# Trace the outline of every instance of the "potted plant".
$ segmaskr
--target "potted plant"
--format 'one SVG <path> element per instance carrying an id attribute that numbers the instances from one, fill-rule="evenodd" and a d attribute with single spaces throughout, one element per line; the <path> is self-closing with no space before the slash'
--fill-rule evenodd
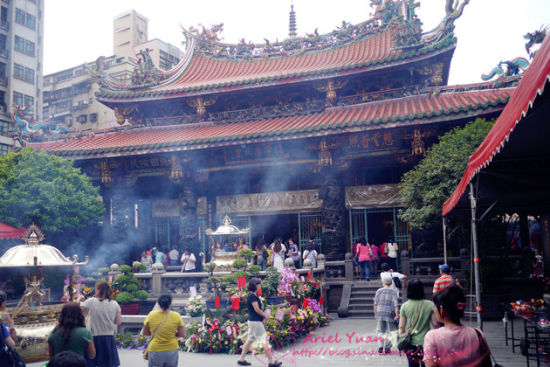
<path id="1" fill-rule="evenodd" d="M 234 260 L 232 264 L 233 268 L 237 269 L 238 270 L 244 270 L 247 268 L 248 264 L 248 262 L 243 258 L 236 258 L 238 259 Z M 241 251 L 243 251 L 242 249 Z"/>
<path id="2" fill-rule="evenodd" d="M 121 310 L 122 314 L 138 314 L 139 312 L 140 305 L 135 299 L 144 300 L 148 298 L 149 294 L 145 291 L 139 291 L 139 281 L 135 278 L 131 267 L 127 265 L 122 265 L 119 270 L 122 272 L 113 283 L 113 289 L 117 291 L 118 293 L 116 297 L 117 302 L 121 305 Z"/>
<path id="3" fill-rule="evenodd" d="M 254 277 L 258 277 L 261 270 L 261 266 L 257 265 L 253 265 L 248 269 L 250 273 L 250 274 L 254 276 Z"/>
<path id="4" fill-rule="evenodd" d="M 216 264 L 212 262 L 211 262 L 204 264 L 204 270 L 209 273 L 210 273 L 211 278 L 213 275 L 213 273 L 216 267 Z"/>
<path id="5" fill-rule="evenodd" d="M 262 290 L 264 295 L 266 299 L 269 304 L 279 304 L 284 302 L 284 296 L 279 296 L 279 288 L 281 280 L 281 275 L 279 271 L 275 267 L 271 266 L 266 269 L 266 276 L 262 283 Z"/>
<path id="6" fill-rule="evenodd" d="M 204 300 L 203 301 L 202 296 L 199 295 L 195 297 L 191 297 L 186 303 L 185 306 L 185 310 L 188 315 L 192 317 L 195 317 L 202 316 L 206 310 L 206 304 Z"/>

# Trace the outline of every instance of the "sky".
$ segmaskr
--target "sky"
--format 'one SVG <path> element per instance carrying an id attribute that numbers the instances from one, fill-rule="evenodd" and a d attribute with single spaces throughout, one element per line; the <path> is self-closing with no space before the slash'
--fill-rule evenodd
<path id="1" fill-rule="evenodd" d="M 93 61 L 102 55 L 109 56 L 113 54 L 113 18 L 133 8 L 149 20 L 149 39 L 157 38 L 181 48 L 183 39 L 181 27 L 224 23 L 223 42 L 236 43 L 242 38 L 259 44 L 266 38 L 272 41 L 285 39 L 288 34 L 288 16 L 291 0 L 96 0 L 92 1 L 76 0 L 45 0 L 44 47 L 44 73 L 49 74 Z M 502 60 L 508 60 L 520 56 L 528 58 L 525 48 L 524 34 L 537 30 L 543 25 L 550 25 L 550 0 L 470 0 L 461 18 L 456 21 L 455 33 L 458 43 L 453 59 L 449 81 L 449 85 L 481 82 L 480 75 L 488 72 Z M 327 33 L 335 29 L 343 20 L 355 24 L 369 19 L 372 12 L 369 0 L 293 0 L 297 18 L 298 34 L 312 33 L 317 27 L 320 33 Z M 424 32 L 433 29 L 444 17 L 445 0 L 416 0 L 422 3 L 417 13 L 424 25 Z"/>

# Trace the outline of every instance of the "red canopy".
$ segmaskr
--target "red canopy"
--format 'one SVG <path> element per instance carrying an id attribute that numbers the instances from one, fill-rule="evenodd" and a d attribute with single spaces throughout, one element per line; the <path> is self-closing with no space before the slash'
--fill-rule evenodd
<path id="1" fill-rule="evenodd" d="M 9 225 L 0 222 L 0 240 L 11 239 L 21 238 L 25 232 L 26 230 L 24 227 L 20 228 L 15 228 Z"/>
<path id="2" fill-rule="evenodd" d="M 455 207 L 466 190 L 470 182 L 483 168 L 487 167 L 500 152 L 510 138 L 510 136 L 516 127 L 531 110 L 534 102 L 537 97 L 542 94 L 545 84 L 550 78 L 550 37 L 546 37 L 544 42 L 538 51 L 531 65 L 525 73 L 506 106 L 494 125 L 480 146 L 470 158 L 464 174 L 459 184 L 453 193 L 443 205 L 442 215 L 445 216 Z"/>

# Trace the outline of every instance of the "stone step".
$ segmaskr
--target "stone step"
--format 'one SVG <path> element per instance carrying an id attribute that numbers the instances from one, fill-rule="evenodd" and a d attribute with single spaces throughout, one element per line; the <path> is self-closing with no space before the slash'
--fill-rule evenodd
<path id="1" fill-rule="evenodd" d="M 353 295 L 350 299 L 350 305 L 353 304 L 373 304 L 373 297 L 353 297 Z"/>
<path id="2" fill-rule="evenodd" d="M 349 312 L 350 317 L 355 318 L 367 318 L 372 319 L 374 318 L 374 314 L 373 311 L 363 310 L 354 310 L 350 309 Z"/>

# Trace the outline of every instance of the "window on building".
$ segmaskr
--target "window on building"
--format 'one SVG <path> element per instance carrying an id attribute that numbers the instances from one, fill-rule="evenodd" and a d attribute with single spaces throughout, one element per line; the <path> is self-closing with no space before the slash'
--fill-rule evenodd
<path id="1" fill-rule="evenodd" d="M 13 93 L 13 104 L 19 106 L 23 106 L 24 104 L 24 99 L 23 94 L 15 91 Z"/>
<path id="2" fill-rule="evenodd" d="M 6 27 L 8 24 L 8 8 L 3 6 L 0 9 L 0 24 L 2 27 Z"/>
<path id="3" fill-rule="evenodd" d="M 23 10 L 16 8 L 16 16 L 15 21 L 19 24 L 25 25 L 25 13 Z"/>
<path id="4" fill-rule="evenodd" d="M 2 62 L 0 62 L 0 78 L 6 78 L 6 64 Z"/>
<path id="5" fill-rule="evenodd" d="M 71 108 L 70 101 L 62 101 L 64 102 L 57 103 L 55 106 L 55 113 L 61 113 L 65 112 L 70 111 L 70 106 Z"/>
<path id="6" fill-rule="evenodd" d="M 15 40 L 14 47 L 16 51 L 23 52 L 25 51 L 25 39 L 16 35 L 15 38 Z"/>
<path id="7" fill-rule="evenodd" d="M 27 13 L 24 11 L 18 8 L 16 8 L 16 17 L 15 21 L 19 24 L 20 24 L 28 28 L 35 30 L 36 28 L 36 18 L 34 15 Z"/>
<path id="8" fill-rule="evenodd" d="M 13 75 L 15 78 L 24 80 L 25 67 L 19 64 L 15 63 L 14 64 L 14 75 Z"/>
<path id="9" fill-rule="evenodd" d="M 0 50 L 6 50 L 7 48 L 7 36 L 3 34 L 0 34 Z"/>
<path id="10" fill-rule="evenodd" d="M 92 113 L 92 115 L 91 113 L 89 117 L 90 121 L 91 122 L 97 122 L 97 115 L 98 117 L 97 113 Z"/>
<path id="11" fill-rule="evenodd" d="M 87 122 L 87 115 L 84 114 L 82 115 L 77 116 L 76 121 L 81 123 L 83 124 Z"/>
<path id="12" fill-rule="evenodd" d="M 5 144 L 0 144 L 0 155 L 4 155 L 8 153 L 9 146 Z"/>
<path id="13" fill-rule="evenodd" d="M 25 106 L 29 106 L 33 107 L 34 105 L 34 97 L 28 95 L 24 95 L 24 104 Z"/>
<path id="14" fill-rule="evenodd" d="M 9 122 L 0 120 L 0 135 L 7 136 L 8 136 L 9 130 Z"/>
<path id="15" fill-rule="evenodd" d="M 29 83 L 34 84 L 34 70 L 30 68 L 25 67 L 24 70 L 24 80 Z"/>
<path id="16" fill-rule="evenodd" d="M 25 49 L 24 53 L 30 56 L 35 56 L 35 43 L 27 40 L 25 40 Z"/>

